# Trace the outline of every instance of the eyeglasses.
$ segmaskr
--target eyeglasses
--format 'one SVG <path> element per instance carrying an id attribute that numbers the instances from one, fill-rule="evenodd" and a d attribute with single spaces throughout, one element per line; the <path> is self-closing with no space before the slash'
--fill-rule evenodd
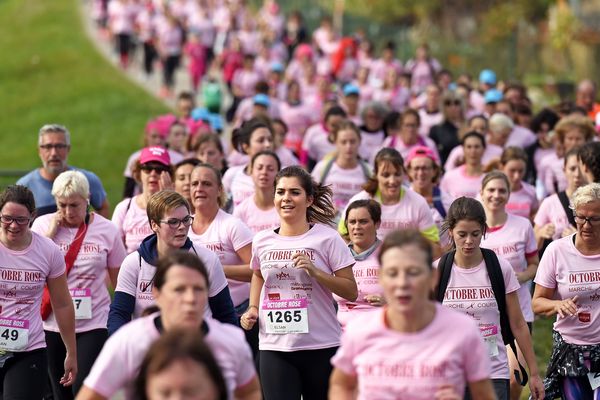
<path id="1" fill-rule="evenodd" d="M 192 224 L 194 217 L 190 215 L 187 216 L 182 219 L 172 218 L 171 218 L 167 220 L 160 220 L 159 222 L 167 224 L 171 229 L 178 229 L 182 223 L 184 227 L 188 227 Z"/>
<path id="2" fill-rule="evenodd" d="M 150 173 L 154 171 L 159 174 L 163 172 L 168 172 L 169 170 L 170 169 L 165 166 L 147 165 L 141 165 L 139 169 L 145 172 Z"/>
<path id="3" fill-rule="evenodd" d="M 7 215 L 0 215 L 0 221 L 5 224 L 9 225 L 15 222 L 19 225 L 26 225 L 31 221 L 31 217 L 14 217 Z"/>
<path id="4" fill-rule="evenodd" d="M 417 172 L 421 171 L 426 172 L 432 171 L 430 170 L 434 169 L 430 166 L 418 166 L 416 167 L 409 167 L 411 171 Z"/>
<path id="5" fill-rule="evenodd" d="M 575 222 L 581 225 L 585 225 L 586 222 L 590 223 L 590 225 L 595 226 L 599 224 L 600 224 L 600 216 L 585 217 L 574 214 L 574 218 Z"/>
<path id="6" fill-rule="evenodd" d="M 69 146 L 69 145 L 62 143 L 59 143 L 55 144 L 47 144 L 39 145 L 40 148 L 46 151 L 50 151 L 53 149 L 57 150 L 58 151 L 62 151 L 66 150 Z"/>
<path id="7" fill-rule="evenodd" d="M 447 106 L 453 105 L 456 106 L 462 105 L 461 104 L 460 100 L 447 100 L 443 103 Z"/>

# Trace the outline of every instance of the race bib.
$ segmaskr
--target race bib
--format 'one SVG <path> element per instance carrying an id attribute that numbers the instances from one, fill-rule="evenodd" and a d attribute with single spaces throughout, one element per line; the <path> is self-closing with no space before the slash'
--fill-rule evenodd
<path id="1" fill-rule="evenodd" d="M 307 306 L 308 307 L 307 299 L 302 299 L 272 300 L 264 300 L 262 307 L 262 317 L 265 324 L 266 333 L 272 334 L 309 333 Z"/>
<path id="2" fill-rule="evenodd" d="M 497 340 L 498 328 L 496 325 L 484 325 L 480 327 L 480 331 L 488 350 L 488 356 L 493 357 L 498 356 L 499 352 L 497 344 Z"/>
<path id="3" fill-rule="evenodd" d="M 75 311 L 75 320 L 86 319 L 92 319 L 92 301 L 91 292 L 89 288 L 84 288 L 82 289 L 79 288 L 75 289 L 70 289 L 72 299 Z"/>
<path id="4" fill-rule="evenodd" d="M 592 390 L 595 390 L 600 387 L 600 373 L 596 372 L 597 373 L 590 373 L 587 375 L 591 386 Z"/>
<path id="5" fill-rule="evenodd" d="M 0 318 L 0 350 L 9 351 L 21 351 L 27 348 L 28 343 L 29 325 L 29 320 L 24 320 L 8 318 Z"/>

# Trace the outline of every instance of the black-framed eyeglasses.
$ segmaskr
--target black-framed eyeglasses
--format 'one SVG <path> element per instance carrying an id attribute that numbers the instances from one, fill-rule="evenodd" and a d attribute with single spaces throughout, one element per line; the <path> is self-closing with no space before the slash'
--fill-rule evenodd
<path id="1" fill-rule="evenodd" d="M 184 227 L 188 227 L 192 224 L 194 217 L 190 215 L 187 216 L 181 219 L 175 218 L 171 218 L 167 220 L 160 220 L 159 222 L 167 224 L 171 229 L 178 229 L 182 223 Z"/>
<path id="2" fill-rule="evenodd" d="M 447 100 L 443 103 L 447 106 L 453 105 L 457 106 L 461 105 L 461 104 L 460 100 Z"/>
<path id="3" fill-rule="evenodd" d="M 27 225 L 31 221 L 31 217 L 15 217 L 7 215 L 0 215 L 0 221 L 5 224 L 9 225 L 15 222 L 19 225 Z"/>
<path id="4" fill-rule="evenodd" d="M 47 144 L 39 145 L 40 148 L 46 151 L 50 151 L 53 149 L 57 150 L 58 151 L 62 151 L 66 150 L 69 146 L 69 145 L 62 143 L 58 143 L 54 144 Z"/>
<path id="5" fill-rule="evenodd" d="M 585 225 L 586 222 L 590 223 L 590 225 L 595 226 L 600 224 L 600 216 L 596 216 L 588 217 L 580 216 L 574 213 L 574 218 L 575 222 L 581 225 Z"/>
<path id="6" fill-rule="evenodd" d="M 169 168 L 165 166 L 157 165 L 141 165 L 139 169 L 145 172 L 150 173 L 153 171 L 158 172 L 156 173 L 160 174 L 163 172 L 168 172 Z"/>

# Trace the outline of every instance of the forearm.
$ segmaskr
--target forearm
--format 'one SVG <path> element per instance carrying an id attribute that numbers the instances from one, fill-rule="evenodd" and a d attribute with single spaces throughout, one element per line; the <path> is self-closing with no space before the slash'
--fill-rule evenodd
<path id="1" fill-rule="evenodd" d="M 330 291 L 343 298 L 350 301 L 355 301 L 358 295 L 357 285 L 353 278 L 352 279 L 328 274 L 320 270 L 315 269 L 316 272 L 314 278 L 321 284 L 328 288 Z"/>
<path id="2" fill-rule="evenodd" d="M 523 318 L 513 327 L 511 322 L 511 328 L 516 339 L 517 343 L 523 354 L 529 370 L 529 375 L 539 375 L 539 371 L 536 358 L 534 351 L 530 333 L 529 334 L 529 329 Z"/>
<path id="3" fill-rule="evenodd" d="M 223 268 L 226 278 L 238 281 L 246 282 L 250 282 L 253 274 L 248 264 L 241 264 L 239 265 L 223 265 Z"/>
<path id="4" fill-rule="evenodd" d="M 532 306 L 534 313 L 548 317 L 551 317 L 557 314 L 556 306 L 560 303 L 561 300 L 554 300 L 539 296 L 534 296 L 532 302 Z"/>
<path id="5" fill-rule="evenodd" d="M 250 288 L 249 305 L 259 307 L 260 299 L 260 295 L 262 288 L 264 284 L 264 278 L 260 275 L 255 272 L 252 276 Z"/>
<path id="6" fill-rule="evenodd" d="M 70 302 L 56 306 L 53 305 L 53 310 L 59 329 L 62 340 L 68 353 L 75 356 L 77 350 L 76 346 L 75 325 L 75 316 L 73 304 Z"/>
<path id="7" fill-rule="evenodd" d="M 518 274 L 518 279 L 521 284 L 533 279 L 535 276 L 537 271 L 538 265 L 537 263 L 532 263 L 527 266 L 526 270 Z"/>
<path id="8" fill-rule="evenodd" d="M 356 399 L 355 390 L 350 389 L 345 386 L 338 384 L 331 384 L 329 388 L 329 398 L 337 400 L 352 400 Z"/>

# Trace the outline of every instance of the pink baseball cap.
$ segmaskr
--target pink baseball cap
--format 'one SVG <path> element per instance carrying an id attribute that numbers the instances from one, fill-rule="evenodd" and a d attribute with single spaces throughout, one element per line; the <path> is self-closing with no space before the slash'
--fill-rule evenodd
<path id="1" fill-rule="evenodd" d="M 152 162 L 157 162 L 162 164 L 168 167 L 171 163 L 170 157 L 168 152 L 165 148 L 157 146 L 152 146 L 150 147 L 146 147 L 142 149 L 139 160 L 141 164 Z"/>
<path id="2" fill-rule="evenodd" d="M 437 165 L 439 165 L 439 161 L 435 153 L 431 148 L 424 146 L 414 146 L 410 151 L 405 161 L 405 166 L 408 167 L 413 159 L 419 157 L 425 157 L 430 159 Z"/>

